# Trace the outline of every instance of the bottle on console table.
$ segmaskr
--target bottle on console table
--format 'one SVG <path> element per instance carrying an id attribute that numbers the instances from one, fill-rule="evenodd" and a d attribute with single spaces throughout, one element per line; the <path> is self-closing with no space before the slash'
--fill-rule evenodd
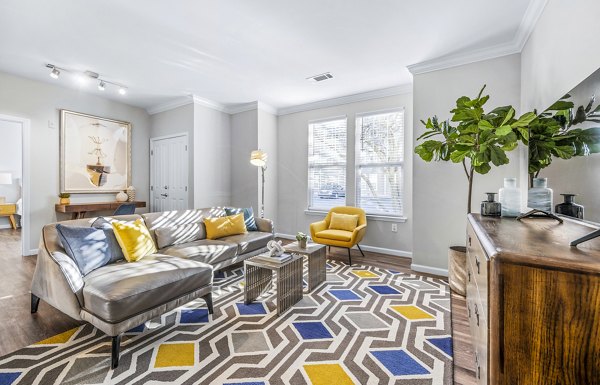
<path id="1" fill-rule="evenodd" d="M 509 178 L 504 178 L 504 187 L 499 190 L 499 199 L 501 206 L 501 217 L 518 217 L 520 214 L 521 202 L 520 191 L 517 187 L 517 179 L 513 177 Z"/>

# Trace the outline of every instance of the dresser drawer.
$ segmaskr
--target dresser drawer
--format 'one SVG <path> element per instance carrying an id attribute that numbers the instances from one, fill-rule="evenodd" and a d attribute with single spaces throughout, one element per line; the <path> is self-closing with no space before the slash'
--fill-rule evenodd
<path id="1" fill-rule="evenodd" d="M 0 204 L 0 214 L 15 214 L 16 212 L 16 205 L 14 204 Z"/>
<path id="2" fill-rule="evenodd" d="M 468 274 L 467 279 L 475 280 L 483 307 L 483 312 L 487 319 L 488 299 L 488 259 L 486 254 L 471 226 L 468 226 L 467 233 L 467 266 L 471 266 L 470 272 L 471 276 L 469 276 L 469 271 L 466 273 Z"/>
<path id="3" fill-rule="evenodd" d="M 478 384 L 487 385 L 488 381 L 488 344 L 489 332 L 486 320 L 481 313 L 482 307 L 481 302 L 477 296 L 473 297 L 467 297 L 467 308 L 473 347 L 475 351 L 475 373 Z M 469 285 L 467 289 L 469 292 Z"/>

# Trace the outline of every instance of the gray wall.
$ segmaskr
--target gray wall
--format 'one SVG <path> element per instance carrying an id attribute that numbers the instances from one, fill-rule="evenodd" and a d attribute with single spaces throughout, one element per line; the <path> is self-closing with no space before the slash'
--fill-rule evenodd
<path id="1" fill-rule="evenodd" d="M 150 137 L 153 138 L 177 134 L 186 133 L 188 136 L 188 145 L 189 163 L 188 168 L 189 172 L 188 179 L 188 204 L 190 208 L 194 206 L 194 141 L 194 104 L 191 103 L 171 110 L 158 113 L 151 116 L 151 122 Z"/>
<path id="2" fill-rule="evenodd" d="M 231 205 L 238 207 L 253 207 L 255 215 L 259 216 L 259 207 L 258 203 L 259 199 L 258 191 L 259 187 L 258 174 L 258 168 L 249 162 L 251 151 L 258 149 L 258 118 L 257 109 L 238 113 L 231 116 L 231 163 L 232 167 L 231 174 Z"/>
<path id="3" fill-rule="evenodd" d="M 0 197 L 4 197 L 6 203 L 16 203 L 21 197 L 21 189 L 22 149 L 22 131 L 20 123 L 4 121 L 0 121 L 0 138 L 2 138 L 2 149 L 0 152 L 0 173 L 5 172 L 11 173 L 12 177 L 12 185 L 4 185 L 0 184 Z M 9 217 L 0 217 L 0 228 L 10 228 Z"/>
<path id="4" fill-rule="evenodd" d="M 193 142 L 194 164 L 194 207 L 199 208 L 230 205 L 231 199 L 231 120 L 230 115 L 198 104 L 194 104 L 194 138 Z"/>
<path id="5" fill-rule="evenodd" d="M 349 175 L 347 175 L 347 200 L 350 204 L 354 199 L 354 150 L 355 114 L 393 108 L 405 107 L 405 125 L 406 129 L 405 148 L 406 170 L 410 170 L 411 164 L 410 153 L 412 118 L 412 96 L 408 94 L 400 95 L 295 113 L 278 117 L 278 152 L 279 156 L 278 183 L 278 210 L 277 233 L 295 235 L 297 231 L 309 232 L 309 224 L 322 219 L 323 214 L 311 215 L 305 213 L 308 203 L 307 195 L 308 165 L 308 121 L 347 115 L 348 142 L 347 167 Z M 404 182 L 405 215 L 408 219 L 403 223 L 398 223 L 398 233 L 391 232 L 391 223 L 377 220 L 369 220 L 367 233 L 362 245 L 394 250 L 395 253 L 409 255 L 412 248 L 412 184 L 410 172 L 407 172 Z"/>
<path id="6" fill-rule="evenodd" d="M 266 151 L 268 156 L 267 165 L 267 169 L 265 172 L 265 218 L 278 219 L 278 168 L 279 161 L 278 138 L 277 116 L 259 109 L 258 110 L 258 148 Z M 258 190 L 258 201 L 260 206 L 260 190 Z M 259 171 L 258 181 L 260 187 L 260 172 Z"/>
<path id="7" fill-rule="evenodd" d="M 59 184 L 59 109 L 66 109 L 98 116 L 132 122 L 132 184 L 137 190 L 137 198 L 148 202 L 149 184 L 149 148 L 150 118 L 145 110 L 91 95 L 85 92 L 65 88 L 50 84 L 27 79 L 0 72 L 0 114 L 10 115 L 30 119 L 31 123 L 30 204 L 30 239 L 25 240 L 25 246 L 31 250 L 37 249 L 42 227 L 48 223 L 58 220 L 53 206 L 58 202 Z M 114 201 L 114 194 L 73 194 L 72 202 L 101 201 Z M 49 121 L 53 124 L 55 128 L 49 128 Z"/>
<path id="8" fill-rule="evenodd" d="M 465 245 L 467 182 L 462 166 L 449 162 L 424 162 L 413 152 L 413 189 L 415 193 L 413 199 L 414 220 L 413 253 L 413 268 L 424 270 L 422 266 L 440 269 L 437 273 L 443 273 L 447 268 L 447 250 L 450 245 Z M 476 96 L 483 84 L 487 84 L 486 93 L 492 97 L 485 107 L 487 111 L 495 107 L 510 104 L 518 109 L 520 100 L 520 55 L 512 55 L 414 76 L 414 138 L 418 137 L 424 130 L 419 121 L 437 114 L 440 119 L 448 119 L 458 97 L 465 95 L 472 97 Z M 502 185 L 504 177 L 519 175 L 520 169 L 519 155 L 517 151 L 510 154 L 510 164 L 494 169 L 488 174 L 483 176 L 476 174 L 474 182 L 472 210 L 477 212 L 486 191 L 497 191 Z"/>

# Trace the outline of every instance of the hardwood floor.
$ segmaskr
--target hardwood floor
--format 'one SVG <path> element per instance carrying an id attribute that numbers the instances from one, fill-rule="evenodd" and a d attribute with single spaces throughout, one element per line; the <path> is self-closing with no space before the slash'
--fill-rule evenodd
<path id="1" fill-rule="evenodd" d="M 35 256 L 21 257 L 20 230 L 10 230 L 0 230 L 0 269 L 2 276 L 0 283 L 0 356 L 4 355 L 44 339 L 66 331 L 81 324 L 41 301 L 37 314 L 30 314 L 30 285 L 35 267 Z M 463 297 L 453 294 L 451 298 L 452 306 L 452 319 L 454 350 L 454 385 L 467 385 L 476 384 L 474 368 L 474 355 L 471 345 L 465 300 Z M 408 273 L 417 273 L 410 269 L 411 259 L 367 252 L 363 258 L 358 251 L 352 250 L 353 263 L 367 264 Z M 328 253 L 328 258 L 347 262 L 347 249 L 333 248 Z"/>

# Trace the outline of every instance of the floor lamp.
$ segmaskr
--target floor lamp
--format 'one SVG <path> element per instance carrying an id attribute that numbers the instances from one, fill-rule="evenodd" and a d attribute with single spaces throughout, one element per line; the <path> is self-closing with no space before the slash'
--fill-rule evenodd
<path id="1" fill-rule="evenodd" d="M 251 152 L 250 163 L 253 165 L 261 168 L 262 183 L 261 190 L 261 195 L 262 197 L 261 202 L 261 206 L 260 217 L 264 219 L 264 198 L 265 194 L 264 190 L 265 184 L 265 173 L 267 161 L 267 153 L 259 149 Z"/>

